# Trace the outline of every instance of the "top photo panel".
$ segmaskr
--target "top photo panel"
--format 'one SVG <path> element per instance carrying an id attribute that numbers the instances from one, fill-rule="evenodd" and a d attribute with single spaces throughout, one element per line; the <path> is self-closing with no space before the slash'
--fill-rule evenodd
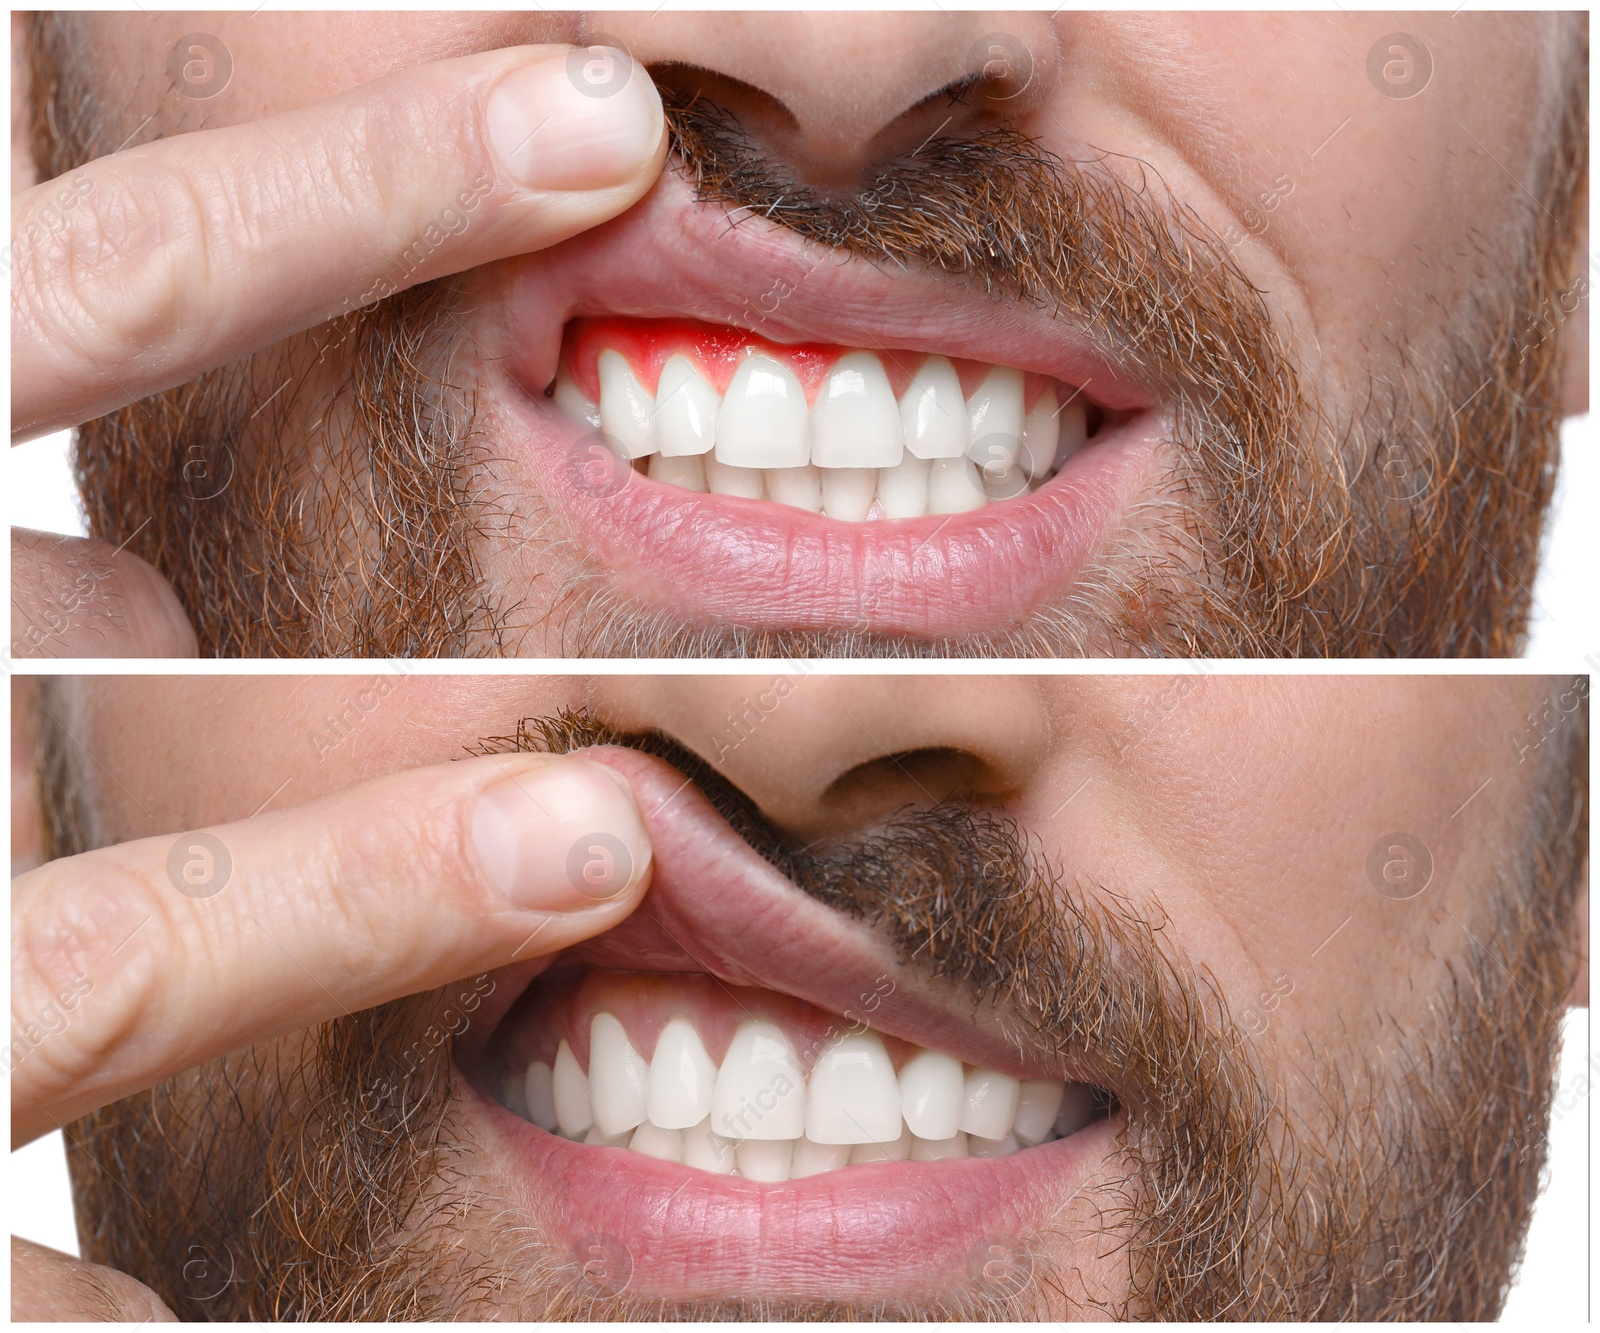
<path id="1" fill-rule="evenodd" d="M 1506 657 L 1527 654 L 1563 450 L 1587 424 L 1587 13 L 1516 13 L 154 13 L 14 15 L 12 439 L 57 447 L 55 470 L 13 468 L 13 657 Z M 1578 519 L 1598 498 L 1562 492 L 1562 511 Z"/>

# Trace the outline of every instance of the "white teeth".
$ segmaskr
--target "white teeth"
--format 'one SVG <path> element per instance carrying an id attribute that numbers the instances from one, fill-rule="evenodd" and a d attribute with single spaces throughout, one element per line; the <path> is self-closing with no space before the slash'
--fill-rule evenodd
<path id="1" fill-rule="evenodd" d="M 737 1144 L 736 1157 L 739 1173 L 744 1178 L 760 1182 L 775 1183 L 787 1181 L 790 1177 L 793 1143 L 787 1140 L 781 1141 L 746 1139 Z"/>
<path id="2" fill-rule="evenodd" d="M 683 1160 L 684 1165 L 728 1176 L 736 1169 L 735 1148 L 733 1141 L 711 1132 L 709 1119 L 682 1132 Z"/>
<path id="3" fill-rule="evenodd" d="M 901 459 L 900 416 L 890 384 L 879 358 L 871 352 L 857 351 L 841 356 L 823 382 L 812 411 L 811 461 L 822 468 L 871 468 L 895 466 Z"/>
<path id="4" fill-rule="evenodd" d="M 1053 467 L 1060 435 L 1060 420 L 1057 395 L 1053 386 L 1047 385 L 1026 414 L 1024 420 L 1019 461 L 1031 480 L 1038 481 L 1044 478 Z"/>
<path id="5" fill-rule="evenodd" d="M 557 376 L 553 394 L 553 402 L 565 415 L 588 426 L 592 430 L 599 430 L 601 423 L 599 407 L 588 398 L 569 375 L 563 372 Z"/>
<path id="6" fill-rule="evenodd" d="M 649 1067 L 631 1043 L 621 1022 L 611 1013 L 599 1013 L 593 1017 L 590 1039 L 589 1088 L 596 1127 L 605 1135 L 613 1137 L 630 1132 L 646 1118 L 646 1095 Z"/>
<path id="7" fill-rule="evenodd" d="M 711 1124 L 714 1131 L 729 1138 L 769 1140 L 794 1139 L 805 1133 L 806 1088 L 804 1076 L 787 1037 L 776 1025 L 749 1019 L 739 1025 L 722 1062 L 713 1093 Z"/>
<path id="8" fill-rule="evenodd" d="M 906 1062 L 899 1074 L 900 1102 L 906 1124 L 914 1135 L 927 1140 L 948 1140 L 960 1130 L 965 1101 L 965 1078 L 961 1062 L 940 1053 L 923 1050 Z"/>
<path id="9" fill-rule="evenodd" d="M 658 380 L 655 402 L 655 426 L 662 455 L 670 457 L 700 455 L 711 451 L 715 443 L 721 397 L 687 357 L 676 353 L 664 365 Z"/>
<path id="10" fill-rule="evenodd" d="M 1022 1143 L 1033 1145 L 1043 1142 L 1052 1131 L 1066 1091 L 1065 1085 L 1059 1080 L 1028 1080 L 1021 1083 L 1012 1131 Z"/>
<path id="11" fill-rule="evenodd" d="M 1019 1080 L 991 1070 L 976 1069 L 966 1075 L 964 1087 L 964 1108 L 960 1128 L 966 1133 L 994 1140 L 1002 1139 L 1009 1133 L 1017 1107 L 1020 1091 Z M 980 1155 L 972 1149 L 973 1156 Z"/>
<path id="12" fill-rule="evenodd" d="M 807 1137 L 796 1141 L 791 1169 L 791 1179 L 799 1179 L 843 1168 L 851 1162 L 852 1144 L 820 1144 Z"/>
<path id="13" fill-rule="evenodd" d="M 900 1094 L 892 1063 L 880 1039 L 872 1031 L 839 1037 L 821 1053 L 811 1073 L 806 1106 L 806 1136 L 821 1144 L 860 1144 L 890 1141 L 898 1137 L 901 1130 Z"/>
<path id="14" fill-rule="evenodd" d="M 949 361 L 942 357 L 929 357 L 918 369 L 900 400 L 901 433 L 905 449 L 916 457 L 925 459 L 964 457 L 969 441 L 970 422 L 958 375 Z"/>
<path id="15" fill-rule="evenodd" d="M 903 1161 L 909 1159 L 912 1147 L 912 1137 L 909 1131 L 902 1126 L 898 1135 L 885 1141 L 858 1144 L 851 1150 L 850 1165 L 895 1161 Z"/>
<path id="16" fill-rule="evenodd" d="M 969 1157 L 988 1159 L 1004 1157 L 1019 1152 L 1022 1146 L 1015 1135 L 1009 1133 L 997 1139 L 969 1134 L 967 1140 Z"/>
<path id="17" fill-rule="evenodd" d="M 554 1097 L 554 1079 L 552 1067 L 543 1061 L 533 1061 L 528 1067 L 524 1082 L 524 1096 L 529 1120 L 545 1131 L 553 1131 L 560 1127 Z"/>
<path id="18" fill-rule="evenodd" d="M 715 456 L 720 463 L 749 468 L 801 467 L 810 462 L 809 412 L 802 387 L 796 376 L 782 363 L 761 353 L 752 353 L 738 367 L 726 391 L 717 422 Z"/>
<path id="19" fill-rule="evenodd" d="M 775 468 L 764 472 L 768 497 L 777 502 L 806 510 L 812 513 L 821 513 L 823 503 L 822 473 L 814 466 L 791 468 Z"/>
<path id="20" fill-rule="evenodd" d="M 1059 440 L 1055 457 L 1057 463 L 1062 464 L 1085 445 L 1087 438 L 1087 424 L 1086 407 L 1080 395 L 1063 407 L 1058 414 Z"/>
<path id="21" fill-rule="evenodd" d="M 965 1134 L 958 1133 L 950 1137 L 934 1140 L 918 1137 L 913 1139 L 910 1156 L 911 1161 L 928 1162 L 960 1159 L 968 1157 L 968 1140 Z"/>
<path id="22" fill-rule="evenodd" d="M 576 1138 L 585 1134 L 594 1124 L 590 1098 L 589 1081 L 567 1042 L 561 1040 L 553 1069 L 552 1092 L 559 1130 L 567 1137 Z"/>
<path id="23" fill-rule="evenodd" d="M 635 1130 L 628 1145 L 632 1151 L 661 1160 L 681 1163 L 683 1159 L 683 1143 L 679 1130 L 675 1128 L 662 1128 L 646 1120 Z"/>
<path id="24" fill-rule="evenodd" d="M 699 456 L 672 457 L 659 453 L 652 456 L 648 468 L 648 475 L 651 479 L 692 492 L 703 493 L 708 490 L 704 463 Z"/>
<path id="25" fill-rule="evenodd" d="M 711 455 L 706 455 L 703 460 L 704 471 L 708 489 L 712 493 L 760 500 L 763 496 L 763 481 L 764 473 L 760 468 L 738 466 L 726 464 Z"/>
<path id="26" fill-rule="evenodd" d="M 969 430 L 967 454 L 985 466 L 993 460 L 996 451 L 1006 453 L 1014 464 L 1023 429 L 1024 415 L 1023 409 L 1024 381 L 1021 372 L 1010 368 L 997 366 L 992 368 L 967 402 Z"/>
<path id="27" fill-rule="evenodd" d="M 658 446 L 654 424 L 654 399 L 635 376 L 625 357 L 615 350 L 608 349 L 601 352 L 598 359 L 598 372 L 601 396 L 599 413 L 601 431 L 615 443 L 629 460 L 655 453 Z"/>
<path id="28" fill-rule="evenodd" d="M 931 466 L 928 491 L 928 514 L 945 514 L 966 512 L 984 507 L 988 502 L 979 470 L 969 459 L 963 458 L 936 459 Z"/>
<path id="29" fill-rule="evenodd" d="M 897 466 L 879 471 L 877 485 L 877 497 L 887 519 L 922 518 L 927 512 L 930 463 L 913 455 L 908 451 Z"/>
<path id="30" fill-rule="evenodd" d="M 585 1145 L 594 1146 L 625 1148 L 629 1146 L 631 1137 L 628 1133 L 612 1136 L 605 1135 L 597 1125 L 590 1129 L 582 1140 Z"/>
<path id="31" fill-rule="evenodd" d="M 1057 1135 L 1064 1138 L 1080 1130 L 1095 1118 L 1096 1107 L 1092 1090 L 1084 1084 L 1074 1084 L 1066 1088 L 1053 1128 Z"/>
<path id="32" fill-rule="evenodd" d="M 843 521 L 858 522 L 865 520 L 875 495 L 878 481 L 878 472 L 869 468 L 830 467 L 821 469 L 821 511 L 828 517 Z"/>
<path id="33" fill-rule="evenodd" d="M 717 1069 L 692 1023 L 681 1017 L 670 1021 L 660 1035 L 649 1070 L 646 1106 L 648 1119 L 653 1125 L 672 1130 L 691 1128 L 706 1119 L 710 1113 Z"/>

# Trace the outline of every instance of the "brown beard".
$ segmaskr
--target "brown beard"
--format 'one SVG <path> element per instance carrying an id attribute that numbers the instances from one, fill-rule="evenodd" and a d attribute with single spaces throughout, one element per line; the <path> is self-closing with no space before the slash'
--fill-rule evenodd
<path id="1" fill-rule="evenodd" d="M 581 567 L 532 606 L 497 601 L 483 575 L 510 508 L 485 482 L 486 447 L 473 431 L 471 371 L 459 355 L 455 301 L 448 283 L 415 290 L 81 428 L 76 461 L 92 534 L 140 553 L 171 580 L 196 626 L 202 653 L 235 655 L 454 655 L 522 649 L 592 656 L 1201 654 L 1215 656 L 1506 656 L 1520 651 L 1558 450 L 1559 338 L 1587 157 L 1587 28 L 1580 27 L 1537 175 L 1539 204 L 1515 235 L 1483 238 L 1480 251 L 1505 256 L 1500 282 L 1449 313 L 1434 347 L 1374 347 L 1361 409 L 1340 415 L 1313 400 L 1278 328 L 1221 239 L 1152 180 L 1125 181 L 1099 164 L 1062 162 L 1011 130 L 933 141 L 885 168 L 861 195 L 822 196 L 763 159 L 728 115 L 688 94 L 664 88 L 676 163 L 707 201 L 752 213 L 860 258 L 923 266 L 1068 315 L 1161 390 L 1172 411 L 1176 467 L 1117 543 L 1071 592 L 1023 626 L 955 640 L 792 630 L 782 625 L 682 623 L 618 594 L 604 571 Z M 68 60 L 59 18 L 34 18 L 35 152 L 52 176 L 103 151 L 90 90 Z M 311 360 L 330 364 L 328 397 L 315 408 L 302 388 L 262 403 Z"/>
<path id="2" fill-rule="evenodd" d="M 519 1318 L 1034 1318 L 1089 1313 L 1095 1300 L 1049 1258 L 1054 1247 L 1120 1245 L 1129 1291 L 1099 1313 L 1187 1320 L 1223 1318 L 1494 1319 L 1521 1250 L 1545 1158 L 1560 1010 L 1574 972 L 1569 929 L 1587 846 L 1587 705 L 1546 751 L 1521 815 L 1522 842 L 1506 850 L 1472 900 L 1484 904 L 1452 951 L 1426 1024 L 1308 1055 L 1239 1019 L 1166 932 L 1099 885 L 1066 886 L 1017 827 L 984 811 L 949 805 L 905 814 L 846 844 L 819 851 L 790 848 L 735 789 L 660 735 L 620 736 L 573 713 L 527 723 L 479 749 L 564 751 L 596 743 L 625 743 L 677 762 L 751 843 L 819 901 L 877 925 L 907 959 L 1013 1007 L 1020 1037 L 1038 1050 L 1070 1053 L 1123 1098 L 1131 1175 L 1096 1192 L 1093 1224 L 1058 1217 L 1018 1243 L 1028 1281 L 1003 1293 L 960 1285 L 895 1303 L 657 1302 L 588 1289 L 578 1260 L 473 1181 L 475 1147 L 453 1121 L 451 1040 L 427 1040 L 454 988 L 338 1020 L 302 1038 L 221 1060 L 73 1123 L 67 1133 L 85 1256 L 139 1278 L 184 1318 L 475 1318 L 516 1292 Z M 83 850 L 66 839 L 89 826 L 73 789 L 70 748 L 45 702 L 41 769 L 52 856 Z M 460 1244 L 465 1218 L 496 1216 L 494 1253 Z M 1293 1106 L 1291 1068 L 1318 1104 Z"/>

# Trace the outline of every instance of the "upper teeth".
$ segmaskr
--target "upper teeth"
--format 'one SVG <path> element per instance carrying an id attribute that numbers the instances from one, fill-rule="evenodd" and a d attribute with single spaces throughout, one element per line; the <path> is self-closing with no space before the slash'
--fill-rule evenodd
<path id="1" fill-rule="evenodd" d="M 543 1129 L 591 1144 L 620 1147 L 705 1170 L 773 1183 L 867 1162 L 1003 1156 L 1077 1131 L 1095 1116 L 1091 1089 L 1053 1079 L 1021 1081 L 993 1070 L 966 1067 L 950 1056 L 918 1049 L 896 1070 L 882 1040 L 871 1030 L 834 1037 L 818 1053 L 808 1078 L 786 1033 L 772 1023 L 751 1019 L 738 1025 L 720 1066 L 713 1061 L 691 1020 L 679 1016 L 667 1023 L 647 1061 L 614 1015 L 602 1011 L 591 1020 L 589 1069 L 585 1071 L 564 1039 L 552 1065 L 534 1060 L 509 1091 L 507 1103 Z"/>
<path id="2" fill-rule="evenodd" d="M 553 396 L 564 413 L 603 432 L 616 450 L 630 459 L 648 458 L 651 478 L 686 489 L 773 500 L 832 517 L 860 522 L 875 506 L 887 519 L 964 512 L 1036 486 L 1085 442 L 1085 406 L 1076 394 L 1064 405 L 1049 384 L 1025 412 L 1023 375 L 1018 370 L 994 366 L 969 398 L 963 395 L 958 375 L 948 358 L 933 356 L 921 363 L 897 403 L 880 357 L 868 351 L 849 351 L 834 364 L 809 407 L 801 381 L 780 359 L 751 349 L 721 395 L 688 355 L 674 354 L 663 365 L 653 395 L 620 352 L 607 347 L 596 358 L 601 401 L 591 403 L 564 369 L 558 377 Z"/>

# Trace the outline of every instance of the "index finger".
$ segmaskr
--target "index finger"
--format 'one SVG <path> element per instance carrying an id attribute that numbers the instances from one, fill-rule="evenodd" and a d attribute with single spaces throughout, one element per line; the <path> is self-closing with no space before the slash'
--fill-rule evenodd
<path id="1" fill-rule="evenodd" d="M 588 83 L 589 54 L 563 46 L 523 46 L 422 65 L 282 115 L 221 129 L 186 133 L 102 158 L 23 193 L 13 204 L 13 439 L 22 439 L 95 417 L 417 283 L 554 243 L 622 212 L 649 189 L 665 157 L 661 101 L 645 71 L 613 51 L 610 80 Z"/>
<path id="2" fill-rule="evenodd" d="M 625 778 L 606 766 L 582 758 L 523 755 L 481 757 L 381 778 L 290 810 L 184 835 L 142 839 L 50 863 L 12 882 L 12 1040 L 5 1054 L 12 1077 L 13 1145 L 226 1052 L 503 965 L 551 953 L 615 926 L 636 907 L 651 877 L 651 844 Z"/>

